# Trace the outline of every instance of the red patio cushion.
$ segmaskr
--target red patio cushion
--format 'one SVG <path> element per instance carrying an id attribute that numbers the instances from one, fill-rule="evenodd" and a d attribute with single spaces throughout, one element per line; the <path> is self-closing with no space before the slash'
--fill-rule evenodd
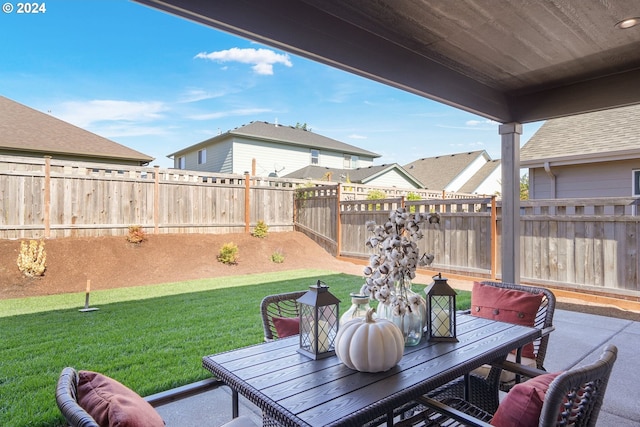
<path id="1" fill-rule="evenodd" d="M 534 327 L 535 317 L 542 300 L 542 294 L 534 294 L 516 290 L 500 288 L 483 284 L 478 282 L 474 282 L 471 298 L 471 314 L 479 317 L 512 323 L 527 326 Z M 523 346 L 522 356 L 535 359 L 534 347 L 532 343 Z"/>
<path id="2" fill-rule="evenodd" d="M 273 317 L 273 322 L 279 339 L 290 336 L 299 334 L 299 328 L 300 321 L 299 317 L 286 318 L 282 317 Z"/>
<path id="3" fill-rule="evenodd" d="M 531 379 L 516 385 L 508 392 L 506 396 L 500 404 L 490 423 L 491 425 L 499 427 L 538 427 L 540 415 L 546 393 L 551 383 L 561 372 L 546 374 Z"/>
<path id="4" fill-rule="evenodd" d="M 151 405 L 136 393 L 119 382 L 99 373 L 88 371 L 78 371 L 79 379 L 77 391 L 78 403 L 101 427 L 164 427 L 165 423 L 160 416 Z"/>

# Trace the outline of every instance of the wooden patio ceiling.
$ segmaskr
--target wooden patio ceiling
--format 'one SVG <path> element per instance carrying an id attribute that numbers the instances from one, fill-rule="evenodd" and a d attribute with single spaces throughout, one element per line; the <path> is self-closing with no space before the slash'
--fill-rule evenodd
<path id="1" fill-rule="evenodd" d="M 640 2 L 635 0 L 598 1 L 592 0 L 297 0 L 135 0 L 141 3 L 250 39 L 300 55 L 503 123 L 516 122 L 522 123 L 640 103 L 640 26 L 621 30 L 615 24 L 624 19 L 640 16 Z"/>

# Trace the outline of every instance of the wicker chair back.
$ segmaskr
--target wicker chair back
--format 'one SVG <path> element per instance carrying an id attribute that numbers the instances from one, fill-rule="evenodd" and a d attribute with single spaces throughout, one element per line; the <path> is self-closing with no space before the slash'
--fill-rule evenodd
<path id="1" fill-rule="evenodd" d="M 77 403 L 77 388 L 79 379 L 77 371 L 73 368 L 67 366 L 61 373 L 58 380 L 56 390 L 56 402 L 62 414 L 65 418 L 70 427 L 99 427 L 98 423 Z"/>
<path id="2" fill-rule="evenodd" d="M 483 284 L 505 289 L 509 289 L 536 294 L 542 294 L 542 300 L 537 312 L 533 327 L 540 329 L 548 328 L 553 326 L 553 319 L 556 303 L 556 299 L 554 294 L 546 288 L 522 285 L 499 282 L 485 281 L 481 283 Z M 533 342 L 534 348 L 534 353 L 536 356 L 536 368 L 544 370 L 544 363 L 550 335 L 546 334 Z"/>
<path id="3" fill-rule="evenodd" d="M 590 365 L 569 370 L 557 377 L 550 385 L 546 394 L 539 422 L 540 426 L 553 425 L 560 426 L 571 425 L 577 427 L 594 427 L 604 400 L 604 396 L 613 367 L 617 357 L 617 347 L 611 344 L 606 346 L 599 360 Z"/>
<path id="4" fill-rule="evenodd" d="M 297 291 L 293 292 L 270 295 L 263 298 L 260 309 L 263 321 L 264 335 L 264 341 L 271 341 L 278 338 L 278 335 L 273 320 L 274 317 L 292 318 L 299 316 L 299 308 L 296 300 L 308 291 Z"/>

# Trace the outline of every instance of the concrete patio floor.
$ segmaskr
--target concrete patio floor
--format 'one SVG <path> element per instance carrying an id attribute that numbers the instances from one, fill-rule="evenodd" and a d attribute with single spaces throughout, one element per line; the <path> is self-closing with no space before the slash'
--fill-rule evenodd
<path id="1" fill-rule="evenodd" d="M 611 317 L 557 309 L 554 318 L 555 330 L 551 335 L 545 363 L 547 371 L 552 372 L 590 363 L 598 358 L 606 344 L 611 343 L 618 347 L 618 357 L 614 367 L 598 422 L 598 426 L 636 427 L 640 426 L 640 412 L 637 405 L 637 397 L 640 393 L 640 322 Z M 213 427 L 220 426 L 231 420 L 231 393 L 228 387 L 220 386 L 213 390 L 156 408 L 166 422 L 167 427 L 190 426 Z M 257 425 L 261 425 L 261 413 L 255 406 L 241 398 L 240 414 L 252 417 Z"/>

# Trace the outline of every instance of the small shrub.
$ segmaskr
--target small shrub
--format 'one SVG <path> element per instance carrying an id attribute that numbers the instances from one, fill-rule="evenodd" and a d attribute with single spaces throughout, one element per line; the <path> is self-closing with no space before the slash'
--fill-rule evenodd
<path id="1" fill-rule="evenodd" d="M 137 244 L 142 242 L 146 239 L 146 235 L 144 231 L 141 226 L 138 225 L 128 226 L 128 231 L 127 240 L 128 242 Z"/>
<path id="2" fill-rule="evenodd" d="M 421 199 L 420 195 L 414 192 L 409 192 L 406 197 L 406 199 L 410 201 L 414 201 L 421 200 Z M 411 213 L 415 213 L 416 211 L 416 206 L 410 206 L 409 208 L 409 212 Z"/>
<path id="3" fill-rule="evenodd" d="M 377 200 L 384 199 L 386 198 L 386 194 L 384 191 L 380 190 L 370 190 L 367 194 L 366 200 Z M 376 204 L 375 207 L 376 210 L 380 210 L 381 206 L 380 204 Z M 373 205 L 369 205 L 367 210 L 373 210 Z"/>
<path id="4" fill-rule="evenodd" d="M 263 238 L 267 237 L 268 231 L 268 226 L 264 221 L 260 220 L 261 221 L 258 221 L 255 227 L 253 232 L 251 233 L 253 237 Z"/>
<path id="5" fill-rule="evenodd" d="M 284 254 L 279 250 L 276 250 L 271 256 L 271 261 L 275 263 L 283 263 L 285 258 Z"/>
<path id="6" fill-rule="evenodd" d="M 46 253 L 44 247 L 45 245 L 43 240 L 38 241 L 34 240 L 30 240 L 28 245 L 26 241 L 22 241 L 19 256 L 18 254 L 17 264 L 21 272 L 30 277 L 43 275 L 46 268 Z"/>
<path id="7" fill-rule="evenodd" d="M 239 250 L 237 245 L 231 241 L 230 243 L 225 243 L 220 250 L 219 255 L 217 256 L 217 260 L 225 264 L 237 264 L 238 254 Z"/>

